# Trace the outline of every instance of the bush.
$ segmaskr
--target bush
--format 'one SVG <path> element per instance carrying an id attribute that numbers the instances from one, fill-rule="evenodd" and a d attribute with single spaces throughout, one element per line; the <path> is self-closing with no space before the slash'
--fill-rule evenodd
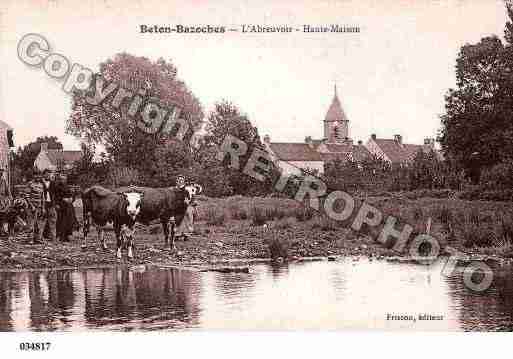
<path id="1" fill-rule="evenodd" d="M 246 208 L 244 206 L 232 205 L 230 208 L 231 218 L 235 220 L 244 220 L 248 219 L 248 212 Z"/>
<path id="2" fill-rule="evenodd" d="M 334 231 L 338 230 L 339 226 L 338 222 L 324 215 L 320 215 L 315 217 L 312 224 L 312 229 L 318 228 L 319 229 L 323 231 Z"/>
<path id="3" fill-rule="evenodd" d="M 272 220 L 272 216 L 270 211 L 267 208 L 258 206 L 254 206 L 251 211 L 251 214 L 252 224 L 256 226 L 261 226 L 265 224 L 268 220 Z"/>
<path id="4" fill-rule="evenodd" d="M 272 259 L 276 259 L 280 257 L 284 259 L 288 259 L 288 254 L 289 244 L 288 240 L 284 238 L 280 238 L 277 233 L 273 233 L 273 236 L 267 242 L 270 254 Z"/>
<path id="5" fill-rule="evenodd" d="M 302 222 L 312 219 L 315 213 L 315 210 L 308 206 L 303 205 L 298 207 L 294 210 L 294 215 L 297 220 L 297 221 Z"/>
<path id="6" fill-rule="evenodd" d="M 224 212 L 221 208 L 217 207 L 208 207 L 206 211 L 206 223 L 209 225 L 215 225 L 217 226 L 224 225 L 226 217 Z"/>
<path id="7" fill-rule="evenodd" d="M 487 230 L 480 226 L 474 223 L 465 223 L 462 229 L 463 241 L 463 246 L 468 248 L 473 247 L 487 247 L 492 245 L 495 237 L 492 232 Z"/>
<path id="8" fill-rule="evenodd" d="M 133 185 L 137 185 L 141 184 L 141 178 L 142 178 L 137 170 L 125 167 L 114 167 L 108 172 L 107 178 L 108 184 L 114 187 L 119 187 Z"/>
<path id="9" fill-rule="evenodd" d="M 495 190 L 493 191 L 509 189 L 513 188 L 513 165 L 512 161 L 506 160 L 482 171 L 480 178 L 480 186 L 484 189 Z"/>

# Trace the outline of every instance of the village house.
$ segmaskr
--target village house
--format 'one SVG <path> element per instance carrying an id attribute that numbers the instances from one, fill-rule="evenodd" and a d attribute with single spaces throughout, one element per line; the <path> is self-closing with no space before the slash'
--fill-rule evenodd
<path id="1" fill-rule="evenodd" d="M 338 158 L 359 163 L 374 156 L 382 159 L 393 165 L 406 166 L 412 161 L 419 150 L 426 152 L 434 150 L 434 139 L 426 138 L 423 145 L 409 144 L 403 143 L 401 135 L 395 135 L 393 139 L 379 139 L 373 134 L 366 144 L 359 140 L 355 145 L 349 135 L 349 120 L 338 97 L 337 90 L 335 86 L 333 99 L 323 121 L 324 138 L 320 139 L 314 139 L 310 136 L 305 137 L 305 143 L 272 142 L 269 135 L 264 135 L 264 145 L 276 164 L 287 174 L 301 174 L 303 170 L 313 170 L 323 174 L 325 164 Z M 440 151 L 435 151 L 440 158 Z"/>
<path id="2" fill-rule="evenodd" d="M 406 166 L 411 163 L 419 151 L 426 153 L 433 151 L 438 158 L 442 159 L 441 153 L 435 149 L 435 140 L 432 138 L 424 138 L 424 145 L 410 144 L 404 143 L 401 135 L 395 135 L 393 139 L 385 139 L 377 138 L 375 134 L 372 134 L 370 138 L 365 145 L 369 152 L 392 165 L 401 167 Z"/>
<path id="3" fill-rule="evenodd" d="M 34 162 L 34 166 L 37 170 L 42 172 L 47 169 L 52 170 L 62 170 L 60 169 L 68 170 L 72 168 L 75 162 L 82 158 L 82 152 L 80 151 L 67 150 L 53 149 L 48 149 L 48 143 L 41 143 L 41 149 L 39 153 Z"/>

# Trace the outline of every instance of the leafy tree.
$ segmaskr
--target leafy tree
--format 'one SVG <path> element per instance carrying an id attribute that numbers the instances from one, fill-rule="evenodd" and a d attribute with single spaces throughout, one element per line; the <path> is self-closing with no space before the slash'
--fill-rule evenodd
<path id="1" fill-rule="evenodd" d="M 112 164 L 105 156 L 101 156 L 100 161 L 94 161 L 95 147 L 91 144 L 81 143 L 82 156 L 81 159 L 75 162 L 69 173 L 68 179 L 69 183 L 78 185 L 83 188 L 86 188 L 94 184 L 105 183 L 107 179 L 107 175 Z"/>
<path id="2" fill-rule="evenodd" d="M 513 155 L 513 82 L 513 63 L 512 26 L 513 12 L 511 2 L 507 1 L 506 6 L 510 20 L 506 23 L 505 35 L 506 41 L 505 45 L 497 36 L 485 37 L 476 44 L 467 44 L 462 47 L 458 55 L 456 66 L 456 88 L 449 90 L 445 97 L 445 114 L 441 116 L 442 126 L 439 138 L 445 155 L 464 169 L 474 182 L 478 181 L 482 168 L 492 166 Z"/>
<path id="3" fill-rule="evenodd" d="M 111 104 L 118 90 L 116 89 L 99 105 L 91 105 L 85 99 L 91 92 L 78 91 L 73 94 L 72 111 L 67 123 L 66 132 L 84 139 L 92 143 L 102 143 L 109 155 L 117 164 L 140 169 L 144 173 L 148 164 L 154 156 L 158 145 L 163 143 L 160 138 L 161 134 L 148 134 L 138 128 L 137 123 L 140 119 L 139 114 L 133 118 L 129 115 L 129 110 L 132 99 L 125 101 L 117 108 Z M 111 82 L 135 94 L 140 90 L 145 90 L 144 99 L 140 109 L 144 108 L 145 101 L 150 100 L 164 108 L 170 109 L 174 103 L 183 109 L 182 115 L 189 121 L 191 131 L 200 126 L 203 116 L 201 105 L 198 99 L 189 91 L 184 82 L 177 77 L 177 68 L 171 63 L 161 58 L 154 62 L 144 57 L 138 57 L 125 53 L 120 53 L 100 64 L 100 69 L 99 73 L 105 80 L 103 84 L 104 89 Z"/>
<path id="4" fill-rule="evenodd" d="M 206 128 L 207 134 L 199 150 L 201 152 L 210 151 L 214 148 L 219 148 L 227 135 L 231 135 L 244 142 L 247 146 L 247 151 L 245 155 L 240 157 L 240 169 L 233 169 L 228 166 L 230 160 L 227 156 L 220 165 L 226 173 L 228 180 L 227 184 L 232 188 L 234 194 L 249 195 L 262 195 L 270 192 L 276 170 L 273 163 L 269 163 L 271 167 L 271 171 L 266 177 L 266 181 L 263 183 L 243 173 L 243 170 L 250 156 L 256 148 L 264 149 L 256 127 L 253 127 L 247 116 L 241 113 L 239 109 L 233 104 L 227 101 L 221 101 L 216 104 L 214 110 L 208 116 Z"/>

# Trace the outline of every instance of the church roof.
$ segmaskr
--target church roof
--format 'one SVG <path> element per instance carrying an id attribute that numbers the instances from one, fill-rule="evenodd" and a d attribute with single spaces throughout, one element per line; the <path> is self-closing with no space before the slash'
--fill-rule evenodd
<path id="1" fill-rule="evenodd" d="M 334 90 L 335 90 L 333 99 L 331 104 L 325 117 L 325 121 L 329 122 L 338 121 L 346 121 L 348 120 L 346 115 L 342 108 L 339 98 L 338 99 L 336 84 Z"/>

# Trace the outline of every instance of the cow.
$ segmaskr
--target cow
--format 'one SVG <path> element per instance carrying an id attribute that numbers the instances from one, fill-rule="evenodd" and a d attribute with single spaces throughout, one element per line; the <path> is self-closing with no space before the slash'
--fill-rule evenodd
<path id="1" fill-rule="evenodd" d="M 87 237 L 91 222 L 97 227 L 98 233 L 98 239 L 102 242 L 103 249 L 107 249 L 102 227 L 112 221 L 116 238 L 117 246 L 116 256 L 121 259 L 121 248 L 123 243 L 126 245 L 129 259 L 133 257 L 133 247 L 134 225 L 140 210 L 143 194 L 137 190 L 129 189 L 123 192 L 114 192 L 100 186 L 93 186 L 82 192 L 83 212 L 83 224 L 84 245 L 87 241 Z"/>
<path id="2" fill-rule="evenodd" d="M 135 221 L 145 225 L 149 225 L 151 221 L 159 220 L 163 228 L 164 238 L 164 244 L 174 251 L 175 228 L 181 224 L 186 213 L 188 205 L 194 201 L 194 196 L 201 193 L 202 187 L 197 184 L 189 184 L 181 188 L 171 187 L 161 188 L 135 187 L 135 189 L 141 193 L 143 197 L 139 213 Z M 120 188 L 116 191 L 124 191 L 128 188 Z"/>

